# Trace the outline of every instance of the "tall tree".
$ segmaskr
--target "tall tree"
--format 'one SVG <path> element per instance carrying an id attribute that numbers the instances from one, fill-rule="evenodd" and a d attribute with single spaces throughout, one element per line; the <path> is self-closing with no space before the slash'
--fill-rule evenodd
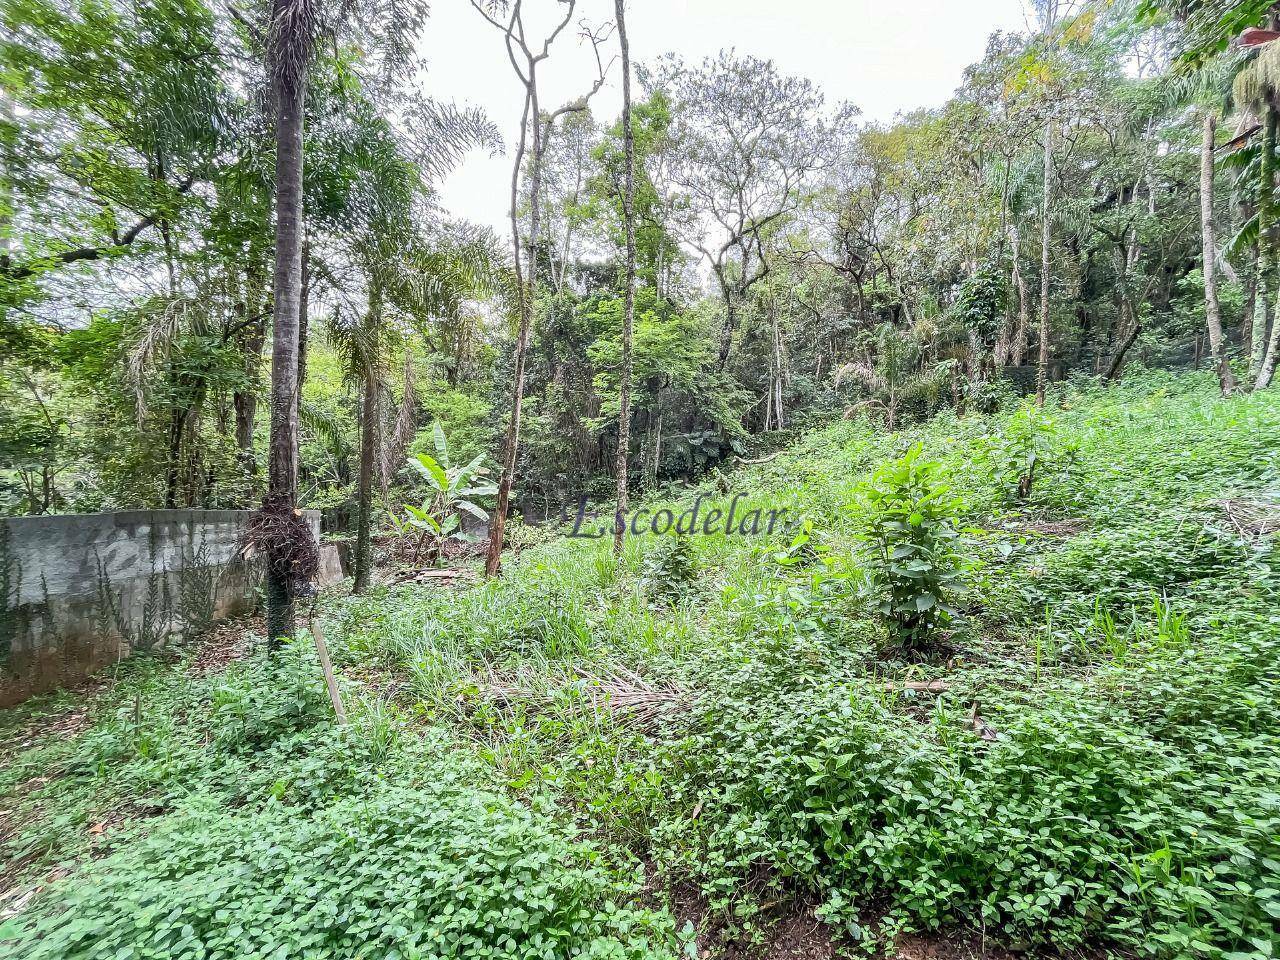
<path id="1" fill-rule="evenodd" d="M 1054 108 L 1050 103 L 1045 121 L 1043 137 L 1043 185 L 1041 219 L 1041 265 L 1036 403 L 1043 407 L 1046 394 L 1049 365 L 1051 274 L 1051 247 L 1054 197 L 1053 192 L 1053 168 Z M 1059 11 L 1059 0 L 1041 0 L 1043 24 L 1044 42 L 1051 47 Z"/>
<path id="2" fill-rule="evenodd" d="M 1216 367 L 1223 396 L 1230 396 L 1235 390 L 1234 378 L 1227 355 L 1222 330 L 1222 324 L 1216 265 L 1217 247 L 1214 208 L 1215 195 L 1214 184 L 1214 159 L 1217 119 L 1212 109 L 1203 108 L 1200 180 L 1200 199 L 1203 273 L 1206 320 L 1211 352 Z"/>
<path id="3" fill-rule="evenodd" d="M 775 62 L 724 52 L 694 68 L 672 57 L 662 60 L 655 71 L 642 77 L 650 88 L 666 91 L 673 103 L 675 158 L 671 178 L 690 214 L 681 232 L 709 263 L 721 294 L 724 311 L 719 348 L 719 366 L 723 370 L 729 362 L 744 300 L 753 286 L 769 274 L 771 266 L 767 252 L 769 236 L 779 231 L 817 185 L 817 177 L 838 156 L 856 109 L 843 103 L 829 116 L 824 114 L 824 94 L 808 79 L 781 74 Z"/>
<path id="4" fill-rule="evenodd" d="M 564 13 L 540 42 L 529 43 L 522 0 L 469 0 L 483 18 L 502 33 L 510 64 L 524 90 L 521 130 L 513 163 L 510 196 L 510 211 L 518 316 L 518 329 L 513 360 L 512 401 L 503 443 L 503 459 L 497 504 L 491 516 L 485 576 L 496 576 L 500 571 L 506 519 L 516 467 L 525 380 L 525 368 L 537 289 L 538 258 L 537 247 L 540 236 L 541 194 L 544 147 L 550 129 L 562 115 L 587 109 L 587 101 L 604 85 L 605 69 L 598 53 L 602 37 L 584 30 L 596 53 L 598 77 L 588 94 L 544 116 L 540 107 L 537 70 L 550 55 L 550 48 L 572 19 L 577 0 L 557 0 Z M 520 227 L 520 188 L 526 153 L 529 159 L 528 180 L 529 227 L 528 262 L 522 265 L 524 249 Z"/>
<path id="5" fill-rule="evenodd" d="M 303 198 L 303 135 L 307 70 L 315 21 L 314 0 L 273 0 L 268 40 L 268 62 L 275 113 L 275 264 L 273 288 L 273 329 L 268 490 L 263 509 L 284 519 L 296 536 L 311 536 L 305 524 L 293 524 L 290 518 L 297 515 L 298 365 L 302 286 Z M 290 537 L 267 540 L 267 635 L 272 645 L 295 633 L 294 595 L 296 583 L 288 574 L 290 556 L 297 546 Z"/>
<path id="6" fill-rule="evenodd" d="M 636 269 L 635 197 L 635 139 L 632 124 L 631 78 L 630 55 L 625 22 L 625 0 L 615 0 L 616 22 L 621 53 L 623 106 L 622 113 L 624 164 L 623 212 L 625 236 L 625 279 L 621 366 L 619 385 L 620 398 L 616 460 L 616 509 L 613 550 L 616 557 L 622 554 L 628 496 L 628 457 L 630 437 L 632 359 Z"/>

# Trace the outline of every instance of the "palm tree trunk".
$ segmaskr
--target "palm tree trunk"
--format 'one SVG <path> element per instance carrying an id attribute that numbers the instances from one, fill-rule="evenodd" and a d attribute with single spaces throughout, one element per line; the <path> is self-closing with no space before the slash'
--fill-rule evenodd
<path id="1" fill-rule="evenodd" d="M 615 468 L 616 482 L 616 508 L 613 549 L 615 557 L 622 554 L 628 498 L 628 459 L 630 436 L 632 359 L 636 269 L 634 191 L 635 146 L 631 115 L 630 57 L 625 18 L 625 0 L 615 0 L 616 21 L 622 60 L 622 84 L 623 100 L 622 119 L 625 168 L 624 175 L 623 210 L 625 225 L 625 279 L 618 433 Z"/>
<path id="2" fill-rule="evenodd" d="M 268 59 L 275 96 L 276 185 L 275 264 L 273 288 L 274 320 L 272 359 L 271 417 L 267 504 L 276 509 L 297 509 L 298 366 L 302 260 L 303 127 L 305 104 L 306 62 L 310 52 L 311 7 L 309 0 L 273 0 Z M 291 585 L 268 564 L 267 585 L 267 634 L 272 647 L 295 632 L 296 624 Z"/>
<path id="3" fill-rule="evenodd" d="M 1256 236 L 1248 247 L 1245 266 L 1242 276 L 1243 290 L 1242 318 L 1238 334 L 1240 352 L 1248 360 L 1252 345 L 1252 328 L 1256 301 L 1258 278 L 1259 246 Z M 1241 211 L 1241 223 L 1245 222 L 1253 216 L 1252 211 L 1245 207 Z"/>
<path id="4" fill-rule="evenodd" d="M 13 190 L 11 184 L 11 171 L 5 170 L 0 178 L 0 269 L 5 269 L 9 267 L 13 245 Z M 7 126 L 16 126 L 16 109 L 15 104 L 7 89 L 0 87 L 0 121 Z"/>
<path id="5" fill-rule="evenodd" d="M 1216 274 L 1216 240 L 1214 214 L 1214 154 L 1216 134 L 1216 117 L 1211 110 L 1206 110 L 1203 119 L 1203 138 L 1201 156 L 1200 202 L 1201 210 L 1203 272 L 1207 327 L 1211 352 L 1218 371 L 1221 393 L 1229 397 L 1235 389 L 1234 379 L 1226 353 L 1222 333 L 1222 326 Z"/>

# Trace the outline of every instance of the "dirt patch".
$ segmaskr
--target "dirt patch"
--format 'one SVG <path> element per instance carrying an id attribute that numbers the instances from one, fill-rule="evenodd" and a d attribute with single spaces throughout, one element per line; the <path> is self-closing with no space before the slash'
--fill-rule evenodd
<path id="1" fill-rule="evenodd" d="M 1280 532 L 1280 496 L 1262 494 L 1228 498 L 1217 501 L 1216 505 L 1223 514 L 1227 522 L 1243 540 L 1255 542 Z"/>
<path id="2" fill-rule="evenodd" d="M 763 942 L 756 944 L 729 944 L 722 955 L 726 960 L 830 960 L 837 955 L 837 944 L 829 927 L 815 915 L 815 905 L 802 902 L 794 902 L 783 908 L 781 914 L 765 928 Z"/>
<path id="3" fill-rule="evenodd" d="M 232 662 L 250 656 L 261 637 L 265 636 L 265 620 L 260 614 L 252 617 L 221 622 L 212 628 L 196 641 L 187 665 L 188 672 L 193 676 L 203 676 L 224 670 Z"/>
<path id="4" fill-rule="evenodd" d="M 990 944 L 978 933 L 955 932 L 949 935 L 900 935 L 896 942 L 896 956 L 905 960 L 1014 960 L 1018 955 Z M 1023 959 L 1031 955 L 1022 954 Z"/>
<path id="5" fill-rule="evenodd" d="M 1063 539 L 1077 535 L 1087 528 L 1087 522 L 1079 519 L 1064 519 L 1062 520 L 1043 520 L 1031 521 L 1012 527 L 1011 532 L 1018 534 Z"/>

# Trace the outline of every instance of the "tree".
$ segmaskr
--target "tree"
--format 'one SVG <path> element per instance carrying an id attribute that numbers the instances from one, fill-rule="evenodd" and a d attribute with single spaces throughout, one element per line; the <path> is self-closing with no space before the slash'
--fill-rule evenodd
<path id="1" fill-rule="evenodd" d="M 1208 108 L 1202 110 L 1203 138 L 1201 157 L 1200 194 L 1203 274 L 1204 278 L 1206 321 L 1211 352 L 1218 373 L 1221 392 L 1225 398 L 1235 391 L 1235 383 L 1226 351 L 1222 330 L 1222 320 L 1216 268 L 1217 249 L 1214 210 L 1214 154 L 1216 138 L 1216 115 Z"/>
<path id="2" fill-rule="evenodd" d="M 683 235 L 709 263 L 721 294 L 724 312 L 719 348 L 720 369 L 728 364 L 739 322 L 739 307 L 752 286 L 767 275 L 771 266 L 766 253 L 770 234 L 781 230 L 843 145 L 856 109 L 843 103 L 828 117 L 823 112 L 824 96 L 810 80 L 781 74 L 772 61 L 723 53 L 693 69 L 672 56 L 661 61 L 655 71 L 641 73 L 647 87 L 667 93 L 673 105 L 673 135 L 676 157 L 670 177 L 691 215 L 683 225 Z"/>
<path id="3" fill-rule="evenodd" d="M 360 593 L 367 589 L 372 571 L 371 542 L 373 523 L 373 493 L 375 468 L 381 446 L 379 400 L 385 388 L 384 375 L 387 341 L 394 332 L 392 314 L 398 315 L 404 337 L 424 333 L 434 319 L 457 317 L 466 298 L 498 290 L 500 282 L 495 265 L 496 258 L 487 234 L 453 236 L 446 230 L 435 230 L 428 245 L 419 235 L 402 236 L 387 226 L 386 231 L 370 237 L 360 254 L 368 287 L 366 312 L 348 324 L 335 323 L 334 336 L 346 360 L 349 380 L 360 385 L 361 399 L 355 562 L 353 592 Z M 406 382 L 406 397 L 411 391 Z"/>
<path id="4" fill-rule="evenodd" d="M 1053 154 L 1054 118 L 1051 107 L 1043 129 L 1043 183 L 1041 221 L 1041 245 L 1038 359 L 1036 385 L 1036 403 L 1042 407 L 1045 401 L 1049 364 L 1052 218 L 1053 198 Z M 1058 20 L 1058 0 L 1040 0 L 1043 31 L 1046 43 L 1050 42 Z"/>
<path id="5" fill-rule="evenodd" d="M 625 279 L 621 366 L 619 390 L 620 395 L 616 463 L 616 511 L 613 549 L 615 557 L 621 555 L 624 537 L 628 490 L 628 458 L 630 438 L 632 358 L 636 271 L 635 197 L 635 139 L 632 120 L 630 55 L 625 24 L 625 0 L 615 0 L 616 22 L 621 52 L 623 101 L 622 122 L 625 162 L 623 198 L 623 215 L 625 223 Z"/>
<path id="6" fill-rule="evenodd" d="M 524 18 L 523 0 L 471 0 L 472 6 L 503 35 L 509 61 L 525 92 L 519 139 L 513 163 L 510 210 L 518 315 L 518 330 L 514 353 L 511 407 L 503 443 L 503 460 L 496 507 L 491 516 L 485 575 L 496 576 L 500 570 L 506 517 L 516 468 L 525 377 L 525 367 L 537 288 L 537 246 L 540 239 L 541 194 L 544 145 L 555 122 L 565 114 L 586 110 L 588 100 L 604 85 L 606 70 L 598 55 L 603 36 L 583 30 L 596 52 L 598 77 L 588 93 L 544 116 L 540 109 L 537 69 L 549 57 L 552 44 L 561 35 L 573 16 L 577 0 L 558 0 L 565 12 L 540 43 L 530 46 Z M 522 265 L 523 245 L 519 220 L 520 181 L 526 154 L 528 152 L 529 253 L 527 265 Z"/>
<path id="7" fill-rule="evenodd" d="M 295 550 L 315 552 L 306 523 L 297 523 L 297 465 L 299 338 L 302 286 L 302 246 L 303 132 L 307 74 L 316 14 L 312 0 L 273 0 L 267 54 L 275 113 L 275 263 L 273 287 L 273 322 L 270 436 L 268 491 L 262 507 L 264 515 L 275 515 L 277 524 L 289 533 L 267 540 L 267 634 L 271 644 L 293 635 L 295 626 L 293 602 L 300 578 L 308 572 L 305 564 L 299 566 L 296 577 L 289 576 Z"/>

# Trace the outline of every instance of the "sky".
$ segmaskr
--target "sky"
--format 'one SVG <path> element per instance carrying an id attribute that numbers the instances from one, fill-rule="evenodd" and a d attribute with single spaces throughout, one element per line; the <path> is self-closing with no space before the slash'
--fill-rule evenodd
<path id="1" fill-rule="evenodd" d="M 917 0 L 909 6 L 886 0 L 629 0 L 626 8 L 632 62 L 646 62 L 671 51 L 694 63 L 725 49 L 775 60 L 784 72 L 807 76 L 822 87 L 830 103 L 848 101 L 860 108 L 864 120 L 889 121 L 898 113 L 942 104 L 961 82 L 964 68 L 982 57 L 988 36 L 996 30 L 1027 30 L 1033 19 L 1030 0 Z M 426 59 L 425 91 L 435 98 L 483 108 L 510 145 L 518 132 L 524 92 L 512 72 L 499 31 L 484 21 L 467 0 L 434 0 L 420 49 Z M 441 185 L 442 204 L 455 216 L 491 225 L 504 235 L 508 227 L 510 157 L 472 153 Z M 544 109 L 553 108 L 587 93 L 597 73 L 590 47 L 579 39 L 576 26 L 564 30 L 540 69 L 540 95 Z M 621 112 L 620 65 L 613 63 L 608 83 L 590 103 L 596 117 L 611 120 Z M 597 25 L 613 20 L 613 0 L 578 0 L 574 21 Z M 524 0 L 533 29 L 562 7 L 552 0 Z M 609 56 L 616 55 L 616 41 L 609 41 Z"/>

